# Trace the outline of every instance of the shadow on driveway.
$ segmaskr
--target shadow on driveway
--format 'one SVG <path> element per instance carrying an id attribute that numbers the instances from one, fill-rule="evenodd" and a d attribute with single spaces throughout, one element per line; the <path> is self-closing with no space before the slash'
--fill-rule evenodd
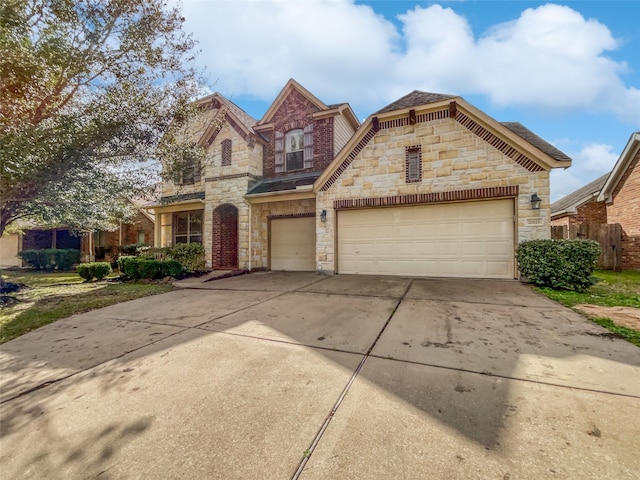
<path id="1" fill-rule="evenodd" d="M 528 479 L 549 473 L 549 465 L 602 448 L 617 462 L 618 479 L 640 466 L 636 458 L 616 446 L 621 442 L 638 446 L 633 431 L 639 427 L 640 350 L 516 281 L 467 280 L 345 276 L 321 277 L 311 274 L 268 272 L 218 280 L 190 289 L 129 302 L 62 320 L 3 345 L 2 353 L 2 440 L 21 442 L 37 429 L 47 445 L 24 463 L 13 448 L 3 455 L 17 465 L 38 464 L 38 469 L 65 472 L 64 457 L 99 472 L 106 468 L 138 468 L 133 451 L 172 456 L 166 447 L 192 449 L 180 455 L 196 465 L 223 466 L 219 478 L 253 477 L 269 455 L 281 459 L 267 462 L 277 478 L 289 478 L 296 467 L 302 478 L 357 478 L 358 457 L 379 458 L 386 450 L 395 459 L 410 451 L 417 466 L 431 462 L 434 450 L 451 441 L 450 455 L 433 475 L 456 471 L 461 462 L 494 468 L 495 474 L 505 475 L 505 459 L 526 461 L 528 454 L 521 444 L 547 451 L 542 470 L 510 469 Z M 90 398 L 92 411 L 78 416 L 91 426 L 91 418 L 101 419 L 94 428 L 80 429 L 69 439 L 60 423 L 46 430 L 54 409 L 77 409 Z M 414 478 L 413 473 L 390 460 L 367 478 L 404 472 L 404 478 Z M 610 442 L 615 435 L 618 444 L 581 445 L 604 437 Z M 617 405 L 636 415 L 612 418 Z M 127 444 L 128 438 L 138 434 L 148 436 L 146 442 Z M 157 472 L 173 471 L 171 465 L 159 460 Z M 120 422 L 104 422 L 124 407 Z M 597 454 L 592 460 L 598 469 L 606 461 Z M 45 458 L 56 443 L 54 464 Z M 99 432 L 107 432 L 108 445 L 101 445 Z M 137 425 L 145 425 L 139 432 L 121 435 Z M 101 401 L 117 402 L 107 409 Z M 582 447 L 566 452 L 571 443 Z"/>

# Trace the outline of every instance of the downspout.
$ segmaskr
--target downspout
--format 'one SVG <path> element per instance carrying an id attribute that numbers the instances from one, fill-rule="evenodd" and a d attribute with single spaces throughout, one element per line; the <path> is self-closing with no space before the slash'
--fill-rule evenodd
<path id="1" fill-rule="evenodd" d="M 248 231 L 249 235 L 248 242 L 249 257 L 248 268 L 250 272 L 252 269 L 252 263 L 254 252 L 253 248 L 252 235 L 252 205 L 250 202 L 246 202 L 248 203 L 249 211 L 249 220 Z"/>

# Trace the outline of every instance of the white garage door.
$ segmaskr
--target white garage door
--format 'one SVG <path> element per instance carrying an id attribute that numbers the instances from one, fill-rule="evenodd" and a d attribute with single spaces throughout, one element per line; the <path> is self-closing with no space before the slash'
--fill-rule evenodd
<path id="1" fill-rule="evenodd" d="M 514 278 L 514 204 L 512 199 L 487 201 L 338 211 L 338 273 L 485 278 Z"/>
<path id="2" fill-rule="evenodd" d="M 315 217 L 304 217 L 302 218 L 295 218 L 273 219 L 271 223 L 271 270 L 300 271 L 315 271 L 316 267 L 315 258 Z"/>

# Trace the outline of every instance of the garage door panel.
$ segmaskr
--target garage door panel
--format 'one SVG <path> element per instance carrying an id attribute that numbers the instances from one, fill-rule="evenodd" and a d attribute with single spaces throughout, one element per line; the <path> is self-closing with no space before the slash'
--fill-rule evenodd
<path id="1" fill-rule="evenodd" d="M 315 217 L 303 217 L 301 218 L 291 218 L 275 219 L 271 221 L 271 270 L 299 271 L 315 271 Z"/>
<path id="2" fill-rule="evenodd" d="M 374 273 L 398 275 L 452 276 L 499 278 L 514 278 L 514 244 L 513 199 L 461 203 L 339 211 L 338 216 L 338 273 Z"/>

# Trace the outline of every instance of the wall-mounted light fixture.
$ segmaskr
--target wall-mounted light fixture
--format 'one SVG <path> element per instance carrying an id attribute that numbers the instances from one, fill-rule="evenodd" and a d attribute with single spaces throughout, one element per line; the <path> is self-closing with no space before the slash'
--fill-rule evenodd
<path id="1" fill-rule="evenodd" d="M 532 194 L 530 199 L 531 203 L 531 206 L 533 210 L 539 210 L 540 208 L 541 203 L 541 199 L 542 198 L 538 197 L 537 193 L 533 193 L 535 194 Z"/>
<path id="2" fill-rule="evenodd" d="M 327 213 L 326 209 L 323 209 L 320 214 L 320 218 L 321 222 L 326 222 L 327 214 Z"/>

